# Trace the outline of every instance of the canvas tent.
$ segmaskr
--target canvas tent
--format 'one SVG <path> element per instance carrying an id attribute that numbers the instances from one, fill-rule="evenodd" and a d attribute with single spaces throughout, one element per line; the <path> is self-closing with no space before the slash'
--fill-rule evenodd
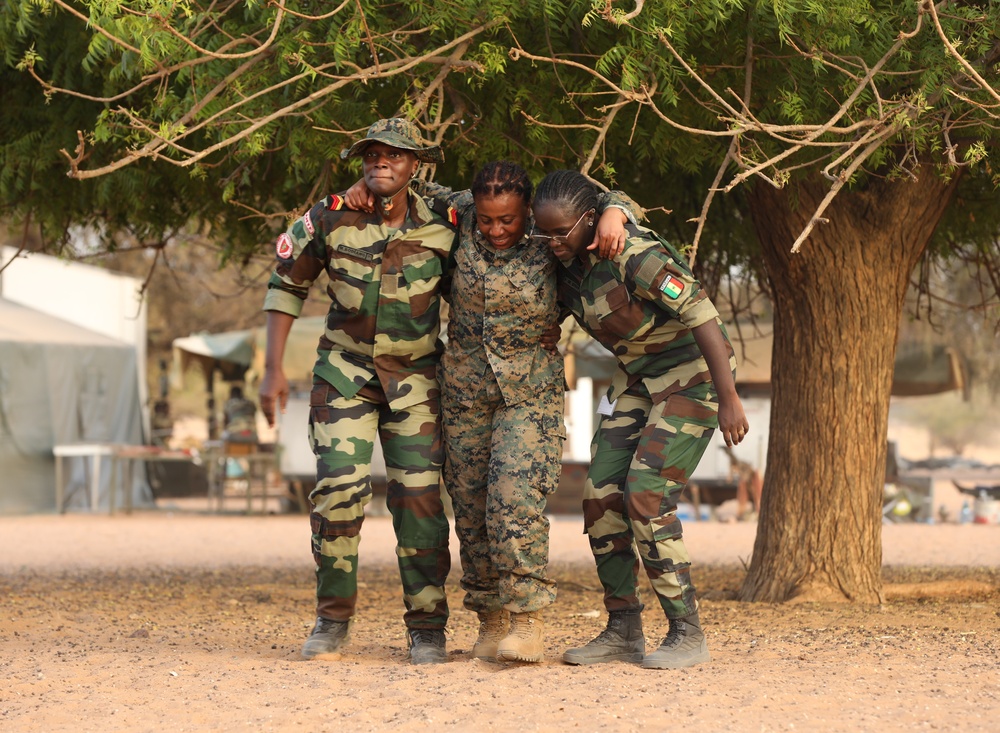
<path id="1" fill-rule="evenodd" d="M 262 327 L 213 334 L 203 333 L 175 339 L 172 343 L 174 353 L 175 375 L 183 373 L 193 364 L 198 364 L 206 375 L 217 369 L 225 380 L 242 380 L 254 383 L 263 372 L 266 343 L 266 329 Z M 312 369 L 316 360 L 317 345 L 324 330 L 325 317 L 303 317 L 294 320 L 286 345 L 283 364 L 286 375 L 291 382 L 308 385 L 312 378 Z"/>
<path id="2" fill-rule="evenodd" d="M 48 511 L 55 509 L 55 465 L 52 450 L 56 444 L 99 442 L 142 445 L 142 415 L 137 372 L 137 351 L 134 346 L 16 303 L 0 298 L 0 515 Z M 67 508 L 88 508 L 84 459 L 67 459 Z M 141 471 L 137 471 L 131 491 L 135 506 L 153 501 Z M 108 507 L 112 477 L 109 468 L 102 471 L 102 484 L 99 488 L 100 507 Z"/>

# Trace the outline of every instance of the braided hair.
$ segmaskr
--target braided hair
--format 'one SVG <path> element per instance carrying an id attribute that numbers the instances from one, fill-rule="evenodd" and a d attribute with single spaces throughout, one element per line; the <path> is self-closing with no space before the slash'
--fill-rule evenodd
<path id="1" fill-rule="evenodd" d="M 520 197 L 525 205 L 530 205 L 532 196 L 533 186 L 526 171 L 520 166 L 510 161 L 493 161 L 485 165 L 476 175 L 471 188 L 472 194 L 474 198 L 484 197 L 491 198 L 507 193 L 513 193 Z"/>
<path id="2" fill-rule="evenodd" d="M 599 204 L 599 189 L 593 182 L 579 172 L 571 170 L 557 170 L 545 176 L 538 186 L 535 196 L 534 205 L 536 209 L 543 204 L 550 204 L 558 207 L 574 216 L 578 216 L 591 209 L 597 209 Z"/>

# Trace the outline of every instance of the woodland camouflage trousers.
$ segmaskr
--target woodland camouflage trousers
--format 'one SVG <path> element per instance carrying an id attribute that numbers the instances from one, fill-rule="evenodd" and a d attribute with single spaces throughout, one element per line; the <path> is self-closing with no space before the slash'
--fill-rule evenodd
<path id="1" fill-rule="evenodd" d="M 681 522 L 676 515 L 678 497 L 706 449 L 717 424 L 718 403 L 713 384 L 709 381 L 672 394 L 664 401 L 654 404 L 640 381 L 619 398 L 611 415 L 602 417 L 591 447 L 592 461 L 584 491 L 584 521 L 609 611 L 642 608 L 637 589 L 640 558 L 655 594 L 668 619 L 684 617 L 697 609 L 695 590 L 690 577 L 690 558 L 683 542 Z"/>
<path id="2" fill-rule="evenodd" d="M 387 470 L 387 501 L 397 541 L 396 553 L 403 588 L 404 620 L 408 628 L 443 629 L 449 616 L 444 586 L 450 568 L 449 527 L 440 495 L 440 473 L 443 455 L 439 416 L 439 402 L 435 399 L 393 413 L 388 407 L 380 387 L 369 384 L 355 398 L 345 398 L 323 380 L 315 380 L 310 402 L 310 438 L 317 461 L 317 487 L 309 494 L 313 507 L 311 515 L 312 549 L 316 565 L 317 615 L 336 620 L 347 620 L 354 615 L 357 596 L 358 548 L 365 507 L 372 497 L 371 462 L 376 434 L 380 437 Z"/>

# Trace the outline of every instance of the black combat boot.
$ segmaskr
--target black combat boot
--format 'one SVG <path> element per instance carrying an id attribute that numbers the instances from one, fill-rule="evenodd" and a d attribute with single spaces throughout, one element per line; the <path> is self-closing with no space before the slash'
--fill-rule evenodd
<path id="1" fill-rule="evenodd" d="M 707 644 L 697 612 L 678 619 L 669 619 L 669 630 L 667 636 L 657 650 L 645 657 L 642 662 L 642 667 L 648 669 L 678 669 L 693 666 L 710 660 Z"/>
<path id="2" fill-rule="evenodd" d="M 322 617 L 317 617 L 315 626 L 303 647 L 301 653 L 304 658 L 311 659 L 319 655 L 336 653 L 348 640 L 349 622 L 332 620 Z"/>
<path id="3" fill-rule="evenodd" d="M 609 612 L 607 626 L 596 638 L 582 647 L 567 650 L 563 656 L 563 661 L 568 664 L 579 665 L 615 661 L 640 662 L 643 658 L 645 648 L 641 617 L 641 608 Z"/>
<path id="4" fill-rule="evenodd" d="M 407 631 L 408 655 L 412 664 L 420 664 L 443 663 L 447 661 L 446 642 L 444 630 L 440 629 L 411 629 Z"/>

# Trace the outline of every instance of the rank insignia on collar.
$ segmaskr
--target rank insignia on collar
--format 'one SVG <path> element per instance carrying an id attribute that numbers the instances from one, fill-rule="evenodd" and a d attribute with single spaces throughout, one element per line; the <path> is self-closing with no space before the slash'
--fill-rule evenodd
<path id="1" fill-rule="evenodd" d="M 668 274 L 661 284 L 660 289 L 669 299 L 677 299 L 683 293 L 684 287 L 683 283 L 678 279 L 673 276 Z"/>
<path id="2" fill-rule="evenodd" d="M 451 225 L 457 227 L 458 225 L 458 215 L 457 210 L 450 206 L 447 209 L 447 218 Z"/>
<path id="3" fill-rule="evenodd" d="M 343 209 L 344 203 L 344 199 L 340 196 L 335 194 L 330 196 L 330 200 L 329 209 L 334 211 Z"/>

